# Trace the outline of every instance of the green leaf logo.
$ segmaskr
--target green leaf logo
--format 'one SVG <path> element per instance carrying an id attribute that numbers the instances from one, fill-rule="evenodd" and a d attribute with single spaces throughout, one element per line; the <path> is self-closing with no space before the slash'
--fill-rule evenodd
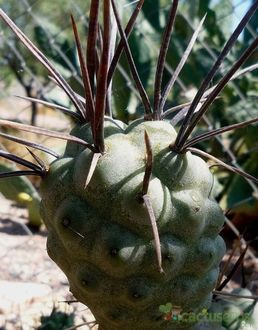
<path id="1" fill-rule="evenodd" d="M 165 304 L 167 305 L 160 305 L 159 307 L 159 311 L 160 311 L 166 314 L 172 311 L 172 304 L 170 303 Z"/>
<path id="2" fill-rule="evenodd" d="M 203 309 L 201 312 L 201 314 L 206 315 L 208 314 L 208 310 L 207 309 Z"/>

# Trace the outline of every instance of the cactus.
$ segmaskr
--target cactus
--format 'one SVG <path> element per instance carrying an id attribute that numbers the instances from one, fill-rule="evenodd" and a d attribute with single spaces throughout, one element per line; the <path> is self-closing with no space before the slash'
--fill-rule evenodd
<path id="1" fill-rule="evenodd" d="M 205 162 L 200 158 L 189 153 L 181 155 L 171 152 L 167 145 L 177 137 L 173 127 L 168 123 L 160 121 L 135 121 L 125 128 L 119 127 L 117 123 L 107 120 L 104 125 L 106 153 L 100 157 L 91 180 L 85 190 L 85 185 L 92 161 L 92 151 L 79 149 L 68 143 L 64 156 L 53 163 L 50 170 L 41 187 L 42 205 L 42 215 L 49 231 L 48 252 L 51 257 L 67 275 L 73 293 L 76 298 L 89 306 L 100 324 L 107 324 L 107 329 L 134 329 L 136 324 L 144 323 L 141 329 L 164 329 L 166 324 L 159 311 L 159 306 L 169 301 L 185 310 L 209 307 L 212 292 L 218 275 L 218 265 L 225 251 L 224 243 L 218 233 L 224 221 L 224 215 L 212 196 L 213 178 Z M 155 246 L 147 209 L 140 197 L 145 167 L 145 155 L 144 134 L 146 130 L 152 145 L 153 155 L 152 177 L 148 189 L 148 196 L 154 211 L 159 234 L 163 273 L 160 274 L 156 260 Z M 90 134 L 89 124 L 79 128 L 78 135 L 85 136 Z M 76 257 L 72 256 L 76 250 Z"/>
<path id="2" fill-rule="evenodd" d="M 71 291 L 76 298 L 91 309 L 101 330 L 136 329 L 194 329 L 195 325 L 166 321 L 160 307 L 170 302 L 184 312 L 197 312 L 209 307 L 219 271 L 219 263 L 225 251 L 225 245 L 219 233 L 225 219 L 214 195 L 214 178 L 203 158 L 210 158 L 218 164 L 251 180 L 258 181 L 254 177 L 232 166 L 226 164 L 201 150 L 191 147 L 198 142 L 237 127 L 233 125 L 215 130 L 191 139 L 190 134 L 222 89 L 257 46 L 257 38 L 249 47 L 218 84 L 204 96 L 204 92 L 239 35 L 258 6 L 257 2 L 251 7 L 225 46 L 189 107 L 187 115 L 181 114 L 183 122 L 178 134 L 165 116 L 164 107 L 168 95 L 185 61 L 184 57 L 163 91 L 162 82 L 166 55 L 179 1 L 173 1 L 162 43 L 156 71 L 153 105 L 142 84 L 135 67 L 127 39 L 144 2 L 139 0 L 124 32 L 114 0 L 103 1 L 103 42 L 100 59 L 96 53 L 99 1 L 91 1 L 87 50 L 87 61 L 84 57 L 75 22 L 72 16 L 72 22 L 81 68 L 85 92 L 85 101 L 75 93 L 44 55 L 18 28 L 2 10 L 0 15 L 32 53 L 45 67 L 69 97 L 78 112 L 65 111 L 76 119 L 76 124 L 70 134 L 59 133 L 36 127 L 0 120 L 1 125 L 67 140 L 66 150 L 62 156 L 55 155 L 57 159 L 49 165 L 44 164 L 32 151 L 37 164 L 26 162 L 16 156 L 1 152 L 2 156 L 26 166 L 29 170 L 1 174 L 0 177 L 20 175 L 38 175 L 42 177 L 41 190 L 41 213 L 48 230 L 47 250 L 50 257 L 55 261 L 68 277 Z M 140 94 L 145 110 L 145 117 L 127 124 L 112 118 L 112 109 L 108 91 L 113 73 L 122 51 L 126 54 L 133 78 Z M 111 9 L 114 15 L 121 39 L 110 62 Z M 27 145 L 49 153 L 54 152 L 41 145 L 26 141 Z M 188 54 L 203 23 L 203 18 L 187 49 Z M 237 125 L 242 127 L 255 122 L 257 118 Z M 200 104 L 200 109 L 196 114 L 196 107 Z M 16 142 L 25 143 L 17 138 Z"/>

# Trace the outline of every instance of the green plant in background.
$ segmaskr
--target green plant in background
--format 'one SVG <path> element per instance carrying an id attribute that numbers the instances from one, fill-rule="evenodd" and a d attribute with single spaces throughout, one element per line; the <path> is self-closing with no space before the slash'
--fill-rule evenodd
<path id="1" fill-rule="evenodd" d="M 35 227 L 39 227 L 42 223 L 41 217 L 39 211 L 40 197 L 37 191 L 33 185 L 29 180 L 29 179 L 23 176 L 13 177 L 2 178 L 0 181 L 0 191 L 6 198 L 16 202 L 17 203 L 26 206 L 28 209 L 28 216 L 29 224 Z M 11 172 L 19 170 L 13 166 L 4 163 L 0 163 L 0 172 Z"/>
<path id="2" fill-rule="evenodd" d="M 79 69 L 76 54 L 76 50 L 74 42 L 67 28 L 67 22 L 64 13 L 75 11 L 76 6 L 80 7 L 82 11 L 87 11 L 89 6 L 84 1 L 80 0 L 76 1 L 76 5 L 69 1 L 64 1 L 58 0 L 54 2 L 39 1 L 33 2 L 25 0 L 18 2 L 15 0 L 6 1 L 0 0 L 0 7 L 9 14 L 14 13 L 16 21 L 26 34 L 44 50 L 51 59 L 55 62 L 59 69 L 69 82 L 78 92 L 82 92 L 81 81 L 79 77 Z M 51 101 L 60 104 L 69 105 L 66 98 L 59 98 L 57 90 L 52 82 L 48 78 L 47 71 L 30 58 L 28 54 L 14 36 L 4 27 L 1 32 L 1 39 L 0 46 L 1 81 L 6 89 L 15 81 L 23 87 L 25 96 L 31 98 L 40 98 L 46 101 Z M 37 103 L 31 101 L 31 124 L 35 125 L 38 111 Z M 54 13 L 58 13 L 55 16 L 55 23 L 51 24 L 45 19 Z M 30 5 L 37 11 L 37 15 L 32 13 Z"/>
<path id="3" fill-rule="evenodd" d="M 58 311 L 58 309 L 54 306 L 52 311 L 50 315 L 48 316 L 42 316 L 40 319 L 41 325 L 36 329 L 39 330 L 62 330 L 67 329 L 73 326 L 74 326 L 74 314 L 69 314 L 62 311 Z"/>
<path id="4" fill-rule="evenodd" d="M 231 125 L 190 138 L 191 133 L 228 82 L 242 65 L 254 52 L 258 43 L 257 37 L 240 56 L 214 88 L 208 89 L 219 68 L 258 6 L 258 0 L 253 4 L 226 43 L 189 106 L 186 116 L 180 114 L 182 123 L 177 133 L 173 127 L 166 119 L 166 101 L 187 57 L 183 56 L 173 75 L 165 83 L 164 78 L 165 63 L 173 27 L 176 21 L 178 2 L 174 0 L 170 8 L 154 75 L 154 92 L 148 96 L 147 76 L 154 70 L 149 70 L 142 83 L 127 40 L 144 1 L 138 1 L 124 32 L 115 0 L 101 2 L 91 0 L 86 60 L 83 52 L 75 22 L 72 16 L 72 23 L 83 79 L 85 99 L 77 95 L 47 58 L 19 29 L 1 9 L 0 15 L 22 42 L 44 66 L 67 95 L 78 113 L 66 109 L 67 113 L 76 118 L 76 124 L 69 135 L 0 119 L 0 125 L 58 138 L 68 140 L 65 153 L 61 157 L 41 145 L 26 141 L 27 145 L 54 155 L 57 159 L 48 166 L 33 153 L 36 163 L 22 163 L 29 169 L 22 173 L 15 171 L 1 173 L 0 177 L 27 175 L 36 175 L 42 177 L 41 192 L 41 214 L 49 232 L 47 246 L 49 255 L 67 275 L 73 295 L 91 309 L 101 330 L 110 329 L 197 329 L 198 325 L 172 322 L 168 324 L 160 308 L 169 302 L 184 312 L 197 312 L 210 307 L 219 271 L 219 263 L 225 251 L 225 244 L 218 234 L 225 220 L 223 213 L 215 199 L 215 181 L 205 161 L 199 156 L 213 160 L 217 164 L 257 183 L 256 178 L 234 167 L 199 149 L 193 148 L 194 144 L 237 128 Z M 123 51 L 144 109 L 144 116 L 128 124 L 113 118 L 112 104 L 108 90 L 114 76 L 114 72 Z M 115 19 L 119 33 L 120 39 L 112 57 L 112 33 L 111 24 Z M 203 24 L 204 17 L 195 31 L 187 48 L 189 54 Z M 21 164 L 20 157 L 1 151 L 1 156 Z M 103 7 L 103 29 L 98 28 L 100 3 Z M 137 56 L 147 65 L 149 57 L 135 50 Z M 258 118 L 239 123 L 238 127 L 243 127 L 255 122 Z M 25 144 L 21 139 L 15 138 L 18 143 Z M 148 12 L 147 7 L 143 7 L 143 12 Z"/>

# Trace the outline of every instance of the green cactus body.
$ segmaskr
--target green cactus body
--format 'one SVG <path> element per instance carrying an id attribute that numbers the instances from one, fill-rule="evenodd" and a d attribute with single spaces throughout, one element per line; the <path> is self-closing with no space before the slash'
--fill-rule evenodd
<path id="1" fill-rule="evenodd" d="M 93 175 L 87 187 L 85 185 L 92 160 L 93 152 L 69 141 L 63 157 L 53 162 L 41 186 L 42 202 L 41 213 L 49 231 L 47 247 L 49 255 L 67 275 L 72 292 L 77 299 L 90 307 L 101 329 L 180 329 L 191 328 L 193 324 L 181 324 L 164 320 L 164 314 L 159 310 L 159 306 L 170 302 L 185 311 L 196 311 L 209 307 L 211 300 L 211 292 L 214 287 L 218 274 L 218 265 L 225 251 L 224 242 L 218 234 L 224 221 L 223 213 L 213 197 L 213 177 L 204 161 L 188 152 L 182 155 L 172 152 L 168 146 L 177 138 L 174 128 L 168 122 L 136 120 L 127 127 L 120 122 L 106 119 L 104 132 L 105 138 L 105 153 L 99 159 Z M 149 185 L 148 194 L 152 204 L 160 237 L 163 273 L 158 271 L 153 235 L 147 210 L 144 204 L 140 202 L 138 197 L 141 190 L 145 168 L 146 154 L 144 139 L 144 131 L 147 131 L 152 145 L 154 160 L 151 180 Z M 89 141 L 91 137 L 91 127 L 87 124 L 73 129 L 72 134 Z"/>

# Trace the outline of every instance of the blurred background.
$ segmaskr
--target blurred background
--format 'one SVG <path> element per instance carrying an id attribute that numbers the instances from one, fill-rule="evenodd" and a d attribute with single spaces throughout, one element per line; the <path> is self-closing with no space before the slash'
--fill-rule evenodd
<path id="1" fill-rule="evenodd" d="M 180 60 L 200 20 L 207 14 L 204 24 L 186 64 L 177 80 L 165 106 L 167 120 L 171 120 L 177 129 L 180 125 L 175 107 L 191 101 L 202 81 L 215 61 L 222 47 L 254 0 L 181 0 L 167 58 L 164 84 L 167 82 Z M 68 132 L 73 125 L 72 119 L 61 112 L 16 96 L 36 98 L 70 108 L 75 111 L 66 96 L 49 77 L 47 72 L 22 45 L 4 23 L 0 21 L 0 118 L 39 126 L 64 132 Z M 89 1 L 81 0 L 7 0 L 0 0 L 0 6 L 45 54 L 63 75 L 77 93 L 83 95 L 82 80 L 70 20 L 70 14 L 74 14 L 79 30 L 83 47 L 86 43 L 88 23 Z M 222 168 L 211 167 L 216 176 L 217 199 L 226 211 L 233 227 L 225 226 L 222 234 L 228 239 L 239 239 L 243 237 L 257 249 L 256 239 L 258 235 L 258 189 L 256 184 L 231 173 Z M 257 68 L 258 49 L 244 66 L 248 71 L 230 82 L 221 95 L 214 103 L 194 133 L 195 134 L 257 117 L 258 109 L 258 72 Z M 146 0 L 129 41 L 138 71 L 144 85 L 152 100 L 155 70 L 161 37 L 172 0 Z M 44 229 L 35 233 L 41 223 L 38 207 L 40 200 L 38 193 L 39 182 L 36 178 L 20 178 L 16 180 L 7 179 L 0 182 L 0 190 L 2 194 L 1 205 L 8 205 L 0 209 L 2 222 L 0 234 L 10 235 L 14 227 L 9 222 L 18 214 L 20 230 L 17 235 L 39 234 L 43 235 L 42 244 L 44 243 Z M 230 132 L 201 143 L 198 147 L 228 163 L 246 171 L 254 176 L 258 177 L 258 135 L 257 124 L 245 128 Z M 113 80 L 112 99 L 112 110 L 115 118 L 128 122 L 143 115 L 143 107 L 129 71 L 126 59 L 122 56 Z M 230 68 L 257 35 L 258 23 L 258 12 L 256 12 L 221 67 L 210 87 L 216 84 L 219 80 Z M 27 139 L 43 143 L 61 153 L 64 148 L 64 142 L 34 135 L 30 133 L 18 133 L 13 130 L 1 128 L 1 132 L 18 135 Z M 31 156 L 25 148 L 0 137 L 1 148 L 12 152 L 31 160 Z M 119 0 L 119 10 L 125 26 L 137 1 Z M 2 171 L 12 169 L 13 165 L 0 159 L 0 167 Z M 1 265 L 8 267 L 10 248 L 5 246 L 6 264 Z M 44 155 L 46 162 L 53 161 Z M 10 238 L 10 246 L 15 246 Z M 23 227 L 31 224 L 28 230 Z M 19 218 L 20 211 L 24 215 Z"/>

